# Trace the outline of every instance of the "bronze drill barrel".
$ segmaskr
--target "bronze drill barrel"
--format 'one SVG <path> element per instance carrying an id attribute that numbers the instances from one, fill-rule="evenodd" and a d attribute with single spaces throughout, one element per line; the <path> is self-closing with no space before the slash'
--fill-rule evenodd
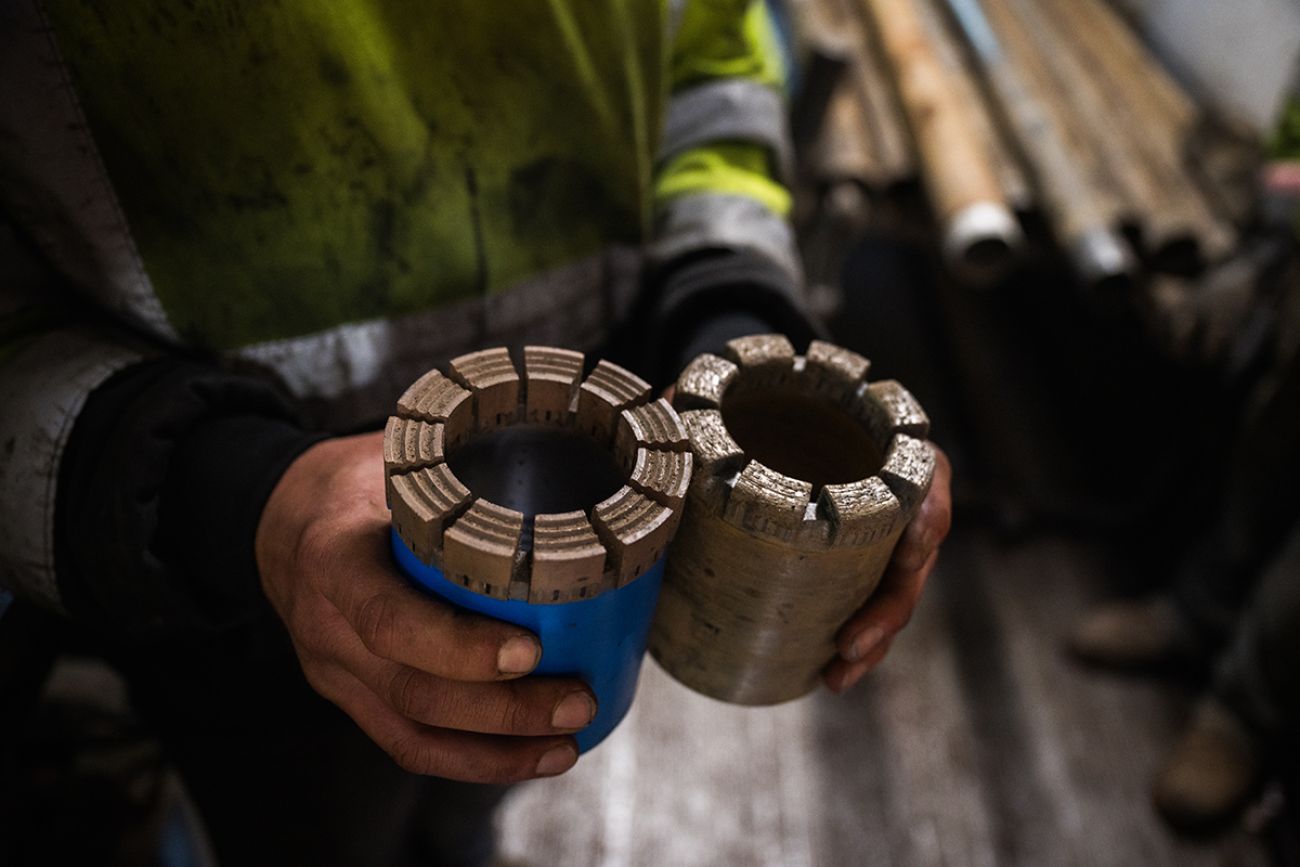
<path id="1" fill-rule="evenodd" d="M 650 646 L 658 662 L 678 680 L 705 695 L 740 704 L 771 704 L 795 698 L 816 687 L 820 671 L 835 655 L 834 637 L 845 620 L 866 601 L 879 582 L 897 540 L 929 489 L 936 459 L 926 437 L 929 423 L 917 402 L 896 381 L 866 382 L 869 362 L 860 355 L 817 340 L 799 357 L 786 338 L 769 334 L 730 341 L 726 359 L 707 354 L 696 359 L 678 379 L 674 402 L 681 414 L 697 464 L 680 529 L 671 551 Z"/>

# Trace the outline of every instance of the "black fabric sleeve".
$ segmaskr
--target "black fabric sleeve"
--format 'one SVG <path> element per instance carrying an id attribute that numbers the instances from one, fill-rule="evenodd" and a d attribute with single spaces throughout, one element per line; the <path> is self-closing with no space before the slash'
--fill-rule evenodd
<path id="1" fill-rule="evenodd" d="M 56 575 L 68 614 L 114 640 L 140 640 L 216 629 L 240 620 L 261 605 L 260 583 L 252 547 L 262 508 L 279 477 L 297 455 L 325 436 L 304 430 L 289 402 L 267 383 L 194 362 L 164 359 L 142 362 L 118 373 L 90 395 L 74 426 L 60 465 L 55 520 Z"/>
<path id="2" fill-rule="evenodd" d="M 678 259 L 648 275 L 642 297 L 613 354 L 626 361 L 661 387 L 671 383 L 686 364 L 702 351 L 719 353 L 727 340 L 747 334 L 777 332 L 786 334 L 800 350 L 813 338 L 824 336 L 825 330 L 805 308 L 799 288 L 787 273 L 767 258 L 753 252 L 729 249 L 708 249 Z"/>

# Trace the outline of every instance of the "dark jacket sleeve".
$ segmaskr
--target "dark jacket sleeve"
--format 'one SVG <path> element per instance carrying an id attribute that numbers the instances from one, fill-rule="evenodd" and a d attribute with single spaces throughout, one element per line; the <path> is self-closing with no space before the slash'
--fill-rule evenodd
<path id="1" fill-rule="evenodd" d="M 324 436 L 303 429 L 290 403 L 268 384 L 191 361 L 158 358 L 123 369 L 91 393 L 76 422 L 60 467 L 55 515 L 55 553 L 57 580 L 68 614 L 114 639 L 132 639 L 213 629 L 244 618 L 262 599 L 252 543 L 261 511 L 274 485 L 293 459 Z"/>
<path id="2" fill-rule="evenodd" d="M 648 276 L 640 305 L 624 335 L 617 339 L 624 357 L 660 387 L 670 384 L 688 362 L 702 352 L 720 353 L 728 340 L 754 333 L 784 333 L 801 351 L 812 338 L 825 336 L 825 328 L 806 310 L 798 288 L 786 271 L 762 255 L 747 250 L 709 249 L 676 260 Z"/>

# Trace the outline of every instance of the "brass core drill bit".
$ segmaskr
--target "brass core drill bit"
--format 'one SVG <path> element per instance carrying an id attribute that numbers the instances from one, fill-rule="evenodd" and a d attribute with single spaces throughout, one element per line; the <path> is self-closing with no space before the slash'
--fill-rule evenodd
<path id="1" fill-rule="evenodd" d="M 663 667 L 681 682 L 709 696 L 740 704 L 770 704 L 798 697 L 815 687 L 820 671 L 836 654 L 834 639 L 843 622 L 865 602 L 877 586 L 897 540 L 930 488 L 935 463 L 925 412 L 904 388 L 894 381 L 866 382 L 870 362 L 858 354 L 818 340 L 800 357 L 782 335 L 762 335 L 730 341 L 724 358 L 707 354 L 695 359 L 679 377 L 674 397 L 696 462 L 681 526 L 673 545 L 649 648 Z"/>
<path id="2" fill-rule="evenodd" d="M 471 353 L 450 360 L 445 373 L 433 369 L 405 391 L 385 429 L 384 456 L 388 502 L 397 534 L 422 563 L 439 568 L 447 578 L 475 592 L 497 598 L 549 604 L 589 599 L 636 579 L 662 557 L 676 529 L 695 461 L 678 413 L 664 400 L 652 400 L 651 386 L 619 366 L 601 360 L 584 380 L 582 353 L 550 347 L 524 347 L 522 376 L 504 347 Z M 588 509 L 528 515 L 478 495 L 459 480 L 448 461 L 459 447 L 501 428 L 524 424 L 575 430 L 612 456 L 622 473 L 623 486 Z"/>

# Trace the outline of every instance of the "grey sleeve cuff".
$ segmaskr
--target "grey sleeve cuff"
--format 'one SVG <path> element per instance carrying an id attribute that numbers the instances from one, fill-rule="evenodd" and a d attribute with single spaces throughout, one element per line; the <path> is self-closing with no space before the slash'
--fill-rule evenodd
<path id="1" fill-rule="evenodd" d="M 0 363 L 0 495 L 0 586 L 54 610 L 61 610 L 64 604 L 56 580 L 54 534 L 57 480 L 63 453 L 76 419 L 90 393 L 114 373 L 138 361 L 141 354 L 77 330 L 61 330 L 35 338 Z"/>

